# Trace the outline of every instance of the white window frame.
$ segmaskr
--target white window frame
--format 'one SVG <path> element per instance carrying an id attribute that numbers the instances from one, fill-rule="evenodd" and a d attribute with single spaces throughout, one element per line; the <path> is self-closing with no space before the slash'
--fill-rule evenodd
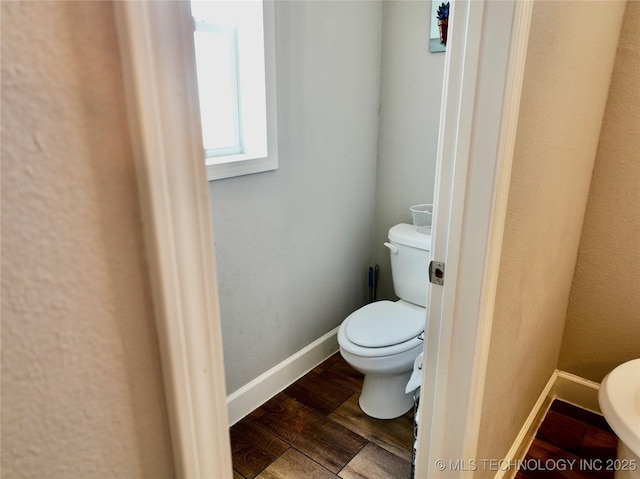
<path id="1" fill-rule="evenodd" d="M 217 150 L 204 150 L 207 180 L 211 181 L 256 173 L 276 170 L 278 166 L 277 101 L 275 37 L 275 2 L 262 0 L 263 13 L 264 57 L 264 66 L 259 61 L 254 64 L 247 64 L 247 56 L 253 63 L 255 59 L 261 60 L 260 55 L 255 46 L 243 44 L 242 32 L 239 32 L 238 47 L 238 84 L 239 94 L 238 117 L 240 129 L 238 133 L 240 148 L 231 148 L 226 151 Z M 263 85 L 256 85 L 255 78 L 261 76 L 264 67 L 264 95 L 259 90 Z M 206 28 L 207 22 L 196 22 L 196 29 Z M 261 119 L 266 118 L 266 132 Z M 193 70 L 192 75 L 197 75 Z M 259 121 L 255 122 L 256 117 Z"/>

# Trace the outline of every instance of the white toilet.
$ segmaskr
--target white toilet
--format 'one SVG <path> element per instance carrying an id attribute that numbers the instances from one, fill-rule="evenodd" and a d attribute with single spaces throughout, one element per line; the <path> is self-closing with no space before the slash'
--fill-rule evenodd
<path id="1" fill-rule="evenodd" d="M 394 290 L 400 301 L 381 301 L 368 304 L 348 316 L 339 328 L 338 337 L 341 355 L 352 367 L 365 375 L 359 403 L 363 412 L 374 418 L 389 419 L 401 416 L 413 407 L 413 395 L 404 391 L 411 374 L 415 358 L 423 351 L 428 279 L 428 267 L 431 245 L 431 235 L 419 233 L 412 224 L 398 224 L 389 230 L 389 243 L 384 243 L 390 250 Z"/>

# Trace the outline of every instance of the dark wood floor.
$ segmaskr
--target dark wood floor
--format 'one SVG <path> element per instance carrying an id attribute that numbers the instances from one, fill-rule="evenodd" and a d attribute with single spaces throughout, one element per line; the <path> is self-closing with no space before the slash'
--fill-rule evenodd
<path id="1" fill-rule="evenodd" d="M 339 477 L 345 479 L 409 479 L 411 475 L 411 449 L 413 434 L 413 410 L 394 420 L 379 420 L 368 417 L 359 409 L 358 400 L 364 376 L 352 369 L 337 353 L 230 428 L 234 478 L 285 479 L 327 479 Z"/>
<path id="2" fill-rule="evenodd" d="M 614 475 L 612 468 L 615 464 L 617 442 L 617 438 L 602 416 L 555 399 L 542 423 L 515 479 L 612 479 Z"/>
<path id="3" fill-rule="evenodd" d="M 362 385 L 363 376 L 351 368 L 337 353 L 233 426 L 230 431 L 235 479 L 328 479 L 332 478 L 355 479 L 409 479 L 411 475 L 411 448 L 413 437 L 413 410 L 395 420 L 379 420 L 368 417 L 359 409 L 358 400 Z M 536 436 L 515 479 L 613 479 L 613 472 L 607 469 L 607 461 L 616 458 L 617 439 L 603 417 L 561 401 L 554 401 Z"/>

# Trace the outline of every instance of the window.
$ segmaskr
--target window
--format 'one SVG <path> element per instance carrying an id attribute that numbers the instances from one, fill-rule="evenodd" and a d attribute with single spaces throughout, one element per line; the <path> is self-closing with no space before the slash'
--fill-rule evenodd
<path id="1" fill-rule="evenodd" d="M 273 2 L 255 0 L 230 2 L 191 0 L 191 9 L 194 20 L 194 38 L 203 140 L 203 148 L 207 169 L 208 180 L 213 180 L 277 169 L 277 121 L 275 87 L 275 50 L 273 12 Z"/>

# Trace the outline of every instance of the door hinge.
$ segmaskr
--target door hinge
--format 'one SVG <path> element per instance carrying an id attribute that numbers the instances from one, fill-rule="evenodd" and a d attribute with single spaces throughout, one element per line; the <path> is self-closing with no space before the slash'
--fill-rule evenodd
<path id="1" fill-rule="evenodd" d="M 444 285 L 444 279 L 445 263 L 436 261 L 431 261 L 429 265 L 429 279 L 431 283 L 439 285 Z"/>

